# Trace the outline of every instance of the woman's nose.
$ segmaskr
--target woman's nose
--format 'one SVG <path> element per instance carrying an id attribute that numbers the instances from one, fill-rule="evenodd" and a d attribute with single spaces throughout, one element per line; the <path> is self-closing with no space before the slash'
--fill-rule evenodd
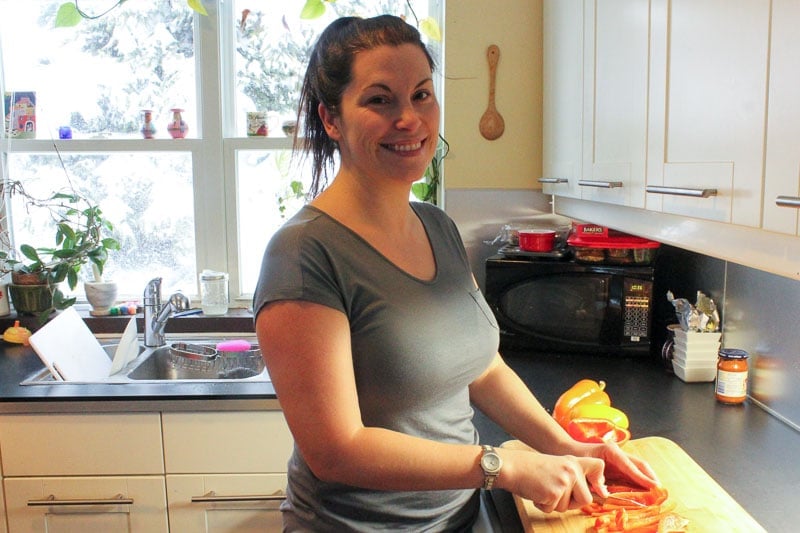
<path id="1" fill-rule="evenodd" d="M 421 122 L 420 114 L 412 103 L 407 103 L 399 106 L 397 117 L 395 124 L 398 129 L 412 129 L 418 126 Z"/>

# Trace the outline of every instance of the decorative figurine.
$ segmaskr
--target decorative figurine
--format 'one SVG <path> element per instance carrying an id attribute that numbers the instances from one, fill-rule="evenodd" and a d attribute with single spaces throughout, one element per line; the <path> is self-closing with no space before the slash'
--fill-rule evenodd
<path id="1" fill-rule="evenodd" d="M 184 109 L 173 108 L 171 110 L 172 114 L 172 119 L 167 128 L 169 133 L 174 139 L 183 138 L 185 137 L 188 131 L 188 125 L 182 118 L 181 114 Z"/>
<path id="2" fill-rule="evenodd" d="M 153 139 L 156 132 L 156 129 L 152 120 L 152 110 L 144 110 L 142 111 L 144 118 L 144 123 L 140 131 L 145 139 Z"/>

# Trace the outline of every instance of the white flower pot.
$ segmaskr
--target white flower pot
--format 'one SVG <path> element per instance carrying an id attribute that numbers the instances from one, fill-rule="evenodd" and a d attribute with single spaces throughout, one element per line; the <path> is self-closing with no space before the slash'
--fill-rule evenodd
<path id="1" fill-rule="evenodd" d="M 117 293 L 117 284 L 114 282 L 85 282 L 84 286 L 87 299 L 92 307 L 90 314 L 94 316 L 104 316 L 110 314 L 110 309 L 116 301 Z"/>

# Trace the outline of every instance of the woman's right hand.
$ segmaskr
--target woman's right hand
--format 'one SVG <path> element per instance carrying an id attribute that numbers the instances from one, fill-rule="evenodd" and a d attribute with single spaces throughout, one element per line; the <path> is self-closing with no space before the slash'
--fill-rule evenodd
<path id="1" fill-rule="evenodd" d="M 578 457 L 569 455 L 559 456 L 542 454 L 534 451 L 510 450 L 501 448 L 499 452 L 504 463 L 503 469 L 497 480 L 497 486 L 531 501 L 537 508 L 546 513 L 555 511 L 562 512 L 580 507 L 593 501 L 592 490 L 601 496 L 608 496 L 604 475 L 604 460 L 590 457 Z"/>

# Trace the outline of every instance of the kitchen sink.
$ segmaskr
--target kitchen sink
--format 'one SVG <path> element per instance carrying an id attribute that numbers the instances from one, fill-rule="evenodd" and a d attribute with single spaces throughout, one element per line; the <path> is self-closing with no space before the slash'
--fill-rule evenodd
<path id="1" fill-rule="evenodd" d="M 109 377 L 92 381 L 61 381 L 54 379 L 47 367 L 25 379 L 20 385 L 95 383 L 111 384 L 181 382 L 266 382 L 270 381 L 261 353 L 254 339 L 250 340 L 250 349 L 232 352 L 220 351 L 215 348 L 222 338 L 202 338 L 198 339 L 167 340 L 166 345 L 159 347 L 145 347 L 140 342 L 138 355 L 119 372 Z M 111 343 L 102 345 L 111 360 L 113 358 L 118 344 Z"/>

